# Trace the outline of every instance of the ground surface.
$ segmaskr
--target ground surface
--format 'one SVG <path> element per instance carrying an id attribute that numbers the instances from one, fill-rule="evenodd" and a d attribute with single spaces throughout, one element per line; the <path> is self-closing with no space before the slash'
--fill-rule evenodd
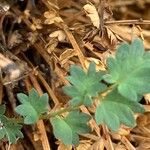
<path id="1" fill-rule="evenodd" d="M 14 62 L 19 65 L 19 70 L 21 70 L 21 77 L 16 76 L 10 80 L 10 76 L 9 71 L 5 73 L 5 80 L 0 85 L 0 103 L 7 103 L 8 113 L 10 116 L 14 114 L 14 108 L 18 102 L 16 98 L 16 93 L 22 92 L 27 94 L 29 90 L 33 87 L 41 94 L 44 92 L 48 92 L 50 99 L 50 107 L 53 108 L 64 107 L 67 103 L 69 99 L 62 91 L 62 86 L 68 84 L 66 76 L 72 63 L 87 68 L 91 61 L 95 62 L 99 70 L 105 70 L 107 58 L 115 53 L 117 44 L 123 41 L 127 41 L 130 42 L 133 38 L 138 36 L 144 40 L 144 45 L 146 50 L 150 49 L 150 20 L 148 20 L 150 17 L 150 0 L 100 0 L 89 0 L 88 2 L 85 0 L 25 0 L 16 2 L 12 0 L 0 0 L 0 50 L 2 54 L 12 62 Z M 138 115 L 137 120 L 137 125 L 134 129 L 123 127 L 121 127 L 118 133 L 112 133 L 102 127 L 95 124 L 95 122 L 91 122 L 91 126 L 93 129 L 93 133 L 81 137 L 80 145 L 75 149 L 80 150 L 146 150 L 150 149 L 150 108 L 148 104 L 150 103 L 150 96 L 146 95 L 141 102 L 145 107 L 147 112 L 142 115 Z M 11 150 L 45 150 L 52 149 L 65 150 L 74 149 L 70 147 L 68 148 L 55 139 L 49 122 L 43 121 L 45 122 L 40 121 L 32 127 L 26 125 L 23 129 L 24 139 L 18 141 L 18 143 L 10 147 Z M 83 9 L 83 6 L 88 3 L 95 7 L 99 16 L 93 15 L 90 20 L 88 12 Z M 0 144 L 0 148 L 3 150 L 8 148 L 7 142 L 1 141 Z M 83 109 L 84 112 L 89 112 L 91 110 Z M 3 61 L 0 65 L 3 70 Z"/>

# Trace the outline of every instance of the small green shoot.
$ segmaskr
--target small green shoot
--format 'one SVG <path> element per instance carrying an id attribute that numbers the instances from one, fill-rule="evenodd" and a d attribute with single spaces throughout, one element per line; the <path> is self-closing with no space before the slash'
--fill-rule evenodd
<path id="1" fill-rule="evenodd" d="M 0 106 L 0 139 L 7 138 L 10 144 L 16 142 L 18 138 L 22 138 L 23 136 L 21 130 L 22 124 L 32 124 L 36 123 L 40 119 L 48 119 L 52 125 L 55 137 L 62 141 L 66 145 L 72 145 L 77 146 L 79 143 L 79 135 L 91 132 L 91 130 L 88 124 L 92 117 L 87 114 L 80 112 L 80 106 L 83 105 L 87 107 L 92 106 L 93 102 L 98 102 L 93 104 L 98 104 L 93 115 L 98 125 L 103 124 L 108 126 L 111 131 L 117 131 L 121 124 L 125 125 L 129 127 L 133 127 L 137 124 L 134 117 L 134 113 L 142 113 L 145 111 L 143 106 L 139 102 L 143 95 L 150 92 L 150 52 L 145 52 L 144 49 L 143 42 L 139 39 L 134 39 L 131 44 L 125 43 L 121 44 L 117 50 L 115 58 L 108 58 L 107 63 L 107 71 L 97 71 L 94 63 L 92 62 L 89 66 L 88 70 L 84 71 L 81 67 L 75 65 L 71 66 L 70 71 L 70 76 L 67 77 L 67 80 L 71 83 L 63 88 L 63 89 L 66 94 L 71 97 L 70 104 L 69 106 L 60 109 L 53 112 L 53 111 L 48 112 L 48 95 L 44 93 L 41 97 L 34 88 L 31 90 L 28 96 L 22 93 L 17 95 L 18 99 L 21 104 L 14 109 L 21 117 L 20 123 L 17 119 L 8 118 L 4 115 L 5 111 L 5 106 L 3 105 Z M 63 116 L 62 114 L 67 112 L 68 116 Z"/>

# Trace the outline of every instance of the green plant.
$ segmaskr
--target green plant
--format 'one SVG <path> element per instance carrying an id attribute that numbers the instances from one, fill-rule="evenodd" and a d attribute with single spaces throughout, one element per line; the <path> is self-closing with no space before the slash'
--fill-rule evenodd
<path id="1" fill-rule="evenodd" d="M 123 124 L 130 127 L 134 127 L 136 124 L 134 117 L 134 113 L 144 113 L 144 108 L 139 102 L 142 96 L 150 91 L 150 52 L 145 52 L 142 41 L 139 39 L 134 39 L 131 44 L 125 43 L 121 44 L 117 50 L 115 58 L 108 58 L 107 63 L 107 71 L 97 71 L 94 63 L 92 62 L 89 67 L 86 73 L 81 67 L 75 65 L 71 66 L 70 72 L 70 76 L 67 77 L 67 80 L 71 83 L 63 88 L 64 91 L 71 99 L 68 107 L 57 110 L 53 113 L 52 111 L 48 112 L 48 95 L 46 94 L 39 96 L 36 90 L 32 89 L 29 94 L 29 96 L 21 93 L 17 95 L 18 98 L 21 104 L 17 106 L 15 110 L 22 118 L 9 118 L 4 115 L 5 111 L 5 106 L 3 105 L 0 106 L 0 139 L 6 137 L 10 143 L 15 143 L 17 139 L 23 137 L 21 130 L 22 124 L 32 124 L 36 123 L 40 119 L 48 119 L 52 125 L 55 137 L 63 141 L 64 144 L 69 145 L 79 145 L 79 135 L 82 134 L 89 133 L 91 130 L 88 123 L 91 118 L 91 116 L 80 111 L 80 106 L 83 105 L 87 107 L 91 106 L 95 100 L 99 102 L 94 115 L 96 121 L 98 125 L 103 124 L 107 125 L 111 131 L 117 131 L 122 123 Z"/>

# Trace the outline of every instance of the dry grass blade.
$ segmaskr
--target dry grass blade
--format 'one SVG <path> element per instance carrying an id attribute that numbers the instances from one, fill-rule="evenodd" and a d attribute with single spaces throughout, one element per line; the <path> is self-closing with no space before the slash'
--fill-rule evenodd
<path id="1" fill-rule="evenodd" d="M 52 111 L 59 109 L 68 107 L 70 103 L 70 97 L 65 94 L 61 87 L 70 84 L 66 77 L 69 73 L 71 64 L 81 66 L 86 72 L 90 62 L 94 61 L 96 65 L 96 70 L 107 71 L 106 62 L 108 57 L 115 55 L 117 45 L 124 41 L 130 42 L 134 37 L 139 37 L 143 40 L 146 51 L 150 50 L 150 0 L 126 0 L 122 1 L 118 0 L 89 0 L 87 3 L 87 0 L 22 0 L 18 1 L 12 0 L 1 0 L 0 3 L 0 104 L 6 104 L 8 116 L 13 116 L 17 117 L 14 111 L 14 107 L 19 103 L 16 99 L 16 95 L 21 92 L 27 94 L 33 86 L 41 96 L 45 92 L 49 93 L 50 99 L 49 103 Z M 146 94 L 141 102 L 146 110 L 144 114 L 135 114 L 137 125 L 133 128 L 129 128 L 125 126 L 121 125 L 119 131 L 114 133 L 110 132 L 105 125 L 97 125 L 93 116 L 96 109 L 96 102 L 90 107 L 81 106 L 80 110 L 85 113 L 89 114 L 92 118 L 89 124 L 92 129 L 92 133 L 86 134 L 80 136 L 80 143 L 78 147 L 70 146 L 65 146 L 62 142 L 55 139 L 49 121 L 44 121 L 40 120 L 35 126 L 29 127 L 24 127 L 23 131 L 25 138 L 14 145 L 9 146 L 5 140 L 0 142 L 0 149 L 4 150 L 9 148 L 13 150 L 36 150 L 48 150 L 52 149 L 65 150 L 82 150 L 143 150 L 150 149 L 150 94 Z M 16 70 L 23 72 L 18 75 L 10 81 L 4 82 L 5 77 L 10 77 L 16 69 L 10 70 L 3 72 L 8 63 L 19 66 Z"/>

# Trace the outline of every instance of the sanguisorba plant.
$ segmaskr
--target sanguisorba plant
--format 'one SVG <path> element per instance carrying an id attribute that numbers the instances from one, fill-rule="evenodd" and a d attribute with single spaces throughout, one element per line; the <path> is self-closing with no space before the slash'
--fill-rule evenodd
<path id="1" fill-rule="evenodd" d="M 20 119 L 14 118 L 9 118 L 3 114 L 5 114 L 5 105 L 0 105 L 0 139 L 7 138 L 10 144 L 16 142 L 18 138 L 23 138 L 23 133 L 22 135 L 21 129 L 24 124 L 34 124 L 40 119 L 48 119 L 52 125 L 55 137 L 62 141 L 65 145 L 79 145 L 79 135 L 82 134 L 89 133 L 91 130 L 88 123 L 91 118 L 89 115 L 80 111 L 80 106 L 83 105 L 87 107 L 91 106 L 95 100 L 99 101 L 99 105 L 97 107 L 95 111 L 94 117 L 98 125 L 103 124 L 107 125 L 109 129 L 113 132 L 118 130 L 121 123 L 129 127 L 133 127 L 137 124 L 134 117 L 134 113 L 144 113 L 144 108 L 139 102 L 143 95 L 150 92 L 150 52 L 145 52 L 144 49 L 143 42 L 139 39 L 134 39 L 131 44 L 125 43 L 121 44 L 118 48 L 115 57 L 111 57 L 107 59 L 107 71 L 96 71 L 95 64 L 92 62 L 86 72 L 80 67 L 75 65 L 71 66 L 70 70 L 70 74 L 66 79 L 71 83 L 63 88 L 64 91 L 71 99 L 68 107 L 57 110 L 54 112 L 48 111 L 48 95 L 46 94 L 39 96 L 36 90 L 34 89 L 31 90 L 28 96 L 22 93 L 17 95 L 18 99 L 21 104 L 15 108 L 16 113 L 20 114 Z M 65 115 L 61 114 L 65 113 Z"/>

